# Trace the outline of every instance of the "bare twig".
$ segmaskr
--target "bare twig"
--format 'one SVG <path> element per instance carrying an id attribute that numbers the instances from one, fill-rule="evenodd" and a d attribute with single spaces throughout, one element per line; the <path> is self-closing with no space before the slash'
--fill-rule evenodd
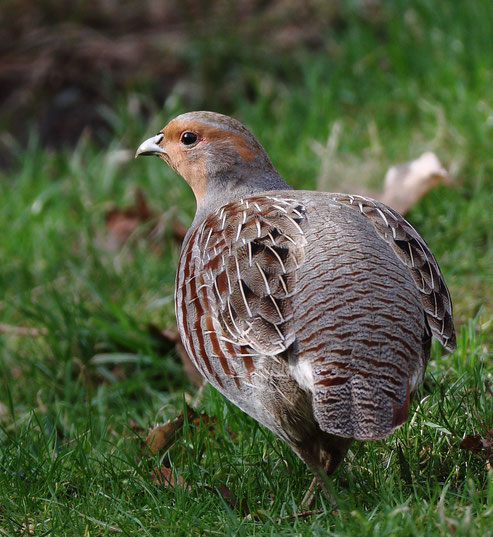
<path id="1" fill-rule="evenodd" d="M 280 517 L 275 521 L 283 520 L 287 520 L 299 518 L 303 518 L 325 513 L 325 509 L 319 509 L 317 510 L 308 510 L 296 513 L 295 513 L 281 517 Z"/>
<path id="2" fill-rule="evenodd" d="M 16 326 L 4 323 L 0 323 L 0 334 L 2 333 L 9 334 L 26 337 L 39 337 L 47 334 L 48 332 L 46 328 L 35 328 L 19 326 Z"/>

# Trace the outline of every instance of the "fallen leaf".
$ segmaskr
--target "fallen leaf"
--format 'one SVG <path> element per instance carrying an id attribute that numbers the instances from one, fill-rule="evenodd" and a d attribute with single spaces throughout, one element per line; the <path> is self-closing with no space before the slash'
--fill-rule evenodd
<path id="1" fill-rule="evenodd" d="M 204 413 L 202 413 L 191 420 L 191 423 L 196 426 L 202 423 L 211 427 L 212 428 L 217 423 L 217 419 L 215 416 L 211 417 Z"/>
<path id="2" fill-rule="evenodd" d="M 174 488 L 178 485 L 184 488 L 189 489 L 191 488 L 190 485 L 186 484 L 182 476 L 178 474 L 174 475 L 171 469 L 163 466 L 161 467 L 155 467 L 151 473 L 151 479 L 153 483 L 164 486 L 166 488 Z"/>
<path id="3" fill-rule="evenodd" d="M 404 214 L 430 190 L 438 185 L 442 183 L 448 185 L 452 182 L 448 173 L 442 166 L 439 160 L 435 154 L 431 152 L 426 152 L 418 158 L 409 162 L 391 167 L 386 174 L 384 182 L 384 192 L 380 195 L 376 194 L 376 198 L 393 208 L 400 213 Z"/>
<path id="4" fill-rule="evenodd" d="M 113 208 L 108 210 L 105 215 L 106 227 L 109 237 L 109 248 L 115 246 L 119 246 L 125 243 L 135 231 L 139 225 L 148 221 L 156 216 L 149 207 L 143 191 L 136 188 L 135 195 L 135 200 L 134 205 L 122 209 L 118 208 Z"/>
<path id="5" fill-rule="evenodd" d="M 23 375 L 21 368 L 15 365 L 13 365 L 12 367 L 11 365 L 10 371 L 13 378 L 15 380 L 21 379 Z"/>
<path id="6" fill-rule="evenodd" d="M 177 243 L 181 244 L 188 230 L 182 223 L 175 219 L 173 210 L 168 211 L 161 214 L 152 211 L 142 190 L 136 189 L 134 194 L 135 200 L 133 205 L 127 207 L 121 208 L 114 207 L 106 211 L 105 218 L 107 235 L 106 233 L 105 246 L 108 250 L 114 250 L 126 243 L 139 226 L 154 219 L 154 225 L 148 231 L 147 236 L 156 254 L 161 252 L 162 240 L 163 235 L 171 229 L 172 236 Z"/>
<path id="7" fill-rule="evenodd" d="M 152 455 L 164 449 L 172 442 L 174 434 L 183 426 L 184 420 L 184 415 L 182 411 L 177 417 L 163 424 L 155 426 L 148 434 L 144 442 L 147 448 Z M 192 421 L 197 415 L 193 409 L 187 406 L 187 413 L 189 421 Z"/>
<path id="8" fill-rule="evenodd" d="M 466 435 L 459 445 L 459 449 L 470 451 L 477 455 L 478 455 L 485 459 L 491 464 L 493 464 L 493 427 L 486 432 L 489 438 L 479 435 Z"/>
<path id="9" fill-rule="evenodd" d="M 339 140 L 342 130 L 342 125 L 341 121 L 335 121 L 332 125 L 329 136 L 325 145 L 313 140 L 312 147 L 321 160 L 320 173 L 317 182 L 317 190 L 333 192 L 345 192 L 375 199 L 388 205 L 403 215 L 430 190 L 440 184 L 452 185 L 452 181 L 449 174 L 434 153 L 426 152 L 416 159 L 406 163 L 393 166 L 386 172 L 383 191 L 374 191 L 365 187 L 365 182 L 380 172 L 381 164 L 378 157 L 384 153 L 379 141 L 378 131 L 375 124 L 370 124 L 370 131 L 374 131 L 371 137 L 373 146 L 372 151 L 376 158 L 360 160 L 343 158 L 337 155 Z M 358 177 L 360 182 L 355 185 L 350 178 Z"/>

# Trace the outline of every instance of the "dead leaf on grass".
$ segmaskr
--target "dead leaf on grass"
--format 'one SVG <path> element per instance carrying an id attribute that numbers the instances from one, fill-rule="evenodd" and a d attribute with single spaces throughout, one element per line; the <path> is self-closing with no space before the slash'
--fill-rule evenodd
<path id="1" fill-rule="evenodd" d="M 182 411 L 178 416 L 173 419 L 168 420 L 166 423 L 155 426 L 148 434 L 144 441 L 145 448 L 152 455 L 167 448 L 174 440 L 174 436 L 182 427 L 184 423 L 184 414 Z M 188 422 L 193 426 L 197 426 L 202 423 L 208 427 L 208 431 L 213 438 L 215 435 L 215 425 L 217 422 L 217 418 L 208 416 L 206 413 L 197 414 L 195 410 L 187 405 L 186 409 Z"/>
<path id="2" fill-rule="evenodd" d="M 144 442 L 149 452 L 153 455 L 167 447 L 171 443 L 176 432 L 183 426 L 184 420 L 184 415 L 182 411 L 177 417 L 163 424 L 155 426 L 148 434 Z M 191 421 L 197 416 L 196 412 L 191 408 L 187 406 L 187 410 L 188 420 Z"/>
<path id="3" fill-rule="evenodd" d="M 135 194 L 135 200 L 134 205 L 124 208 L 113 208 L 108 210 L 105 215 L 106 227 L 108 234 L 110 247 L 120 246 L 126 242 L 135 231 L 139 225 L 152 219 L 155 215 L 150 209 L 145 196 L 141 189 L 136 189 Z"/>
<path id="4" fill-rule="evenodd" d="M 199 415 L 198 415 L 191 420 L 191 423 L 196 426 L 197 426 L 201 423 L 202 423 L 207 426 L 209 426 L 209 431 L 213 433 L 214 433 L 215 429 L 214 427 L 217 422 L 217 418 L 214 416 L 210 417 L 210 416 L 204 413 L 203 413 Z"/>
<path id="5" fill-rule="evenodd" d="M 459 449 L 470 451 L 479 456 L 487 460 L 487 461 L 491 466 L 493 463 L 493 427 L 486 432 L 487 436 L 475 435 L 466 435 L 459 445 Z"/>
<path id="6" fill-rule="evenodd" d="M 140 189 L 136 189 L 134 195 L 134 204 L 123 208 L 114 207 L 106 211 L 105 218 L 106 227 L 105 248 L 111 251 L 115 250 L 125 244 L 141 225 L 155 219 L 152 229 L 148 229 L 147 236 L 156 253 L 160 253 L 162 236 L 166 231 L 171 230 L 173 239 L 179 244 L 182 243 L 187 232 L 188 228 L 175 218 L 173 209 L 162 213 L 158 213 L 151 210 L 144 192 Z"/>
<path id="7" fill-rule="evenodd" d="M 383 202 L 402 214 L 405 214 L 416 203 L 433 188 L 440 184 L 451 185 L 452 181 L 448 173 L 441 164 L 437 156 L 431 152 L 426 152 L 416 159 L 407 163 L 394 166 L 387 171 L 384 182 L 384 191 L 379 199 Z"/>
<path id="8" fill-rule="evenodd" d="M 164 466 L 160 467 L 155 467 L 151 473 L 151 479 L 153 483 L 164 486 L 166 488 L 175 488 L 177 485 L 187 489 L 191 489 L 190 485 L 186 484 L 182 476 L 178 474 L 173 474 L 172 470 Z"/>
<path id="9" fill-rule="evenodd" d="M 364 163 L 341 158 L 336 155 L 342 126 L 337 120 L 333 125 L 326 146 L 314 142 L 314 149 L 321 159 L 321 169 L 316 190 L 346 192 L 372 198 L 382 202 L 404 215 L 415 204 L 431 190 L 440 184 L 451 185 L 452 181 L 448 171 L 444 168 L 436 155 L 428 151 L 412 161 L 390 167 L 385 176 L 383 190 L 379 191 L 366 188 L 364 183 L 377 173 L 380 164 L 378 158 L 366 159 Z M 360 177 L 362 181 L 358 184 L 353 183 L 350 178 Z M 371 138 L 378 141 L 378 133 Z M 375 151 L 377 156 L 381 154 L 381 149 Z"/>

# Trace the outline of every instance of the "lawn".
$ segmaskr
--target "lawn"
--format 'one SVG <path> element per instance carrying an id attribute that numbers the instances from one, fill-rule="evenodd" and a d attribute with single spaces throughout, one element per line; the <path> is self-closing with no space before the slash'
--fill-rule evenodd
<path id="1" fill-rule="evenodd" d="M 114 135 L 105 147 L 83 134 L 75 149 L 44 149 L 34 129 L 28 139 L 16 142 L 4 134 L 0 141 L 12 164 L 0 173 L 0 521 L 0 535 L 174 535 L 287 535 L 388 536 L 422 535 L 493 536 L 493 91 L 493 15 L 487 2 L 430 3 L 417 0 L 386 5 L 384 22 L 370 23 L 347 6 L 345 24 L 334 37 L 338 45 L 328 52 L 301 52 L 292 60 L 297 79 L 289 82 L 257 75 L 254 101 L 239 95 L 230 111 L 257 135 L 283 177 L 295 188 L 316 189 L 322 165 L 318 147 L 324 147 L 335 121 L 340 125 L 339 143 L 329 163 L 329 187 L 338 191 L 351 183 L 378 188 L 388 167 L 432 149 L 451 172 L 455 184 L 434 189 L 412 209 L 407 218 L 419 230 L 437 257 L 453 297 L 458 343 L 457 351 L 449 356 L 435 343 L 424 386 L 413 402 L 408 423 L 384 441 L 355 445 L 331 480 L 337 511 L 320 496 L 310 515 L 297 515 L 311 475 L 288 447 L 208 387 L 200 396 L 185 374 L 176 349 L 159 331 L 174 324 L 173 298 L 174 278 L 180 246 L 173 230 L 177 223 L 187 225 L 193 216 L 194 200 L 188 186 L 158 159 L 132 159 L 136 147 L 187 106 L 183 97 L 171 95 L 164 105 L 149 103 L 142 91 L 119 95 L 106 114 Z M 110 209 L 133 206 L 137 187 L 148 201 L 149 213 L 124 240 L 107 220 Z M 152 454 L 143 442 L 149 429 L 186 411 L 184 422 L 164 449 Z M 187 417 L 186 404 L 194 405 L 199 417 Z M 160 475 L 170 469 L 175 487 Z"/>

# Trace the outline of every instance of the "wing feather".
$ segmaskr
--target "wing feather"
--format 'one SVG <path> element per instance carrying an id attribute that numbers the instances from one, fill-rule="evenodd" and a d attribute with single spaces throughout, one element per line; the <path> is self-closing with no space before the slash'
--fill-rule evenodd
<path id="1" fill-rule="evenodd" d="M 398 259 L 408 267 L 416 286 L 420 292 L 427 321 L 432 334 L 439 340 L 444 347 L 450 351 L 454 351 L 456 347 L 456 340 L 453 322 L 451 298 L 438 264 L 430 249 L 414 227 L 401 216 L 398 212 L 378 201 L 360 196 L 343 194 L 330 194 L 331 199 L 349 206 L 360 212 L 371 221 L 377 233 L 386 243 L 390 245 Z"/>
<path id="2" fill-rule="evenodd" d="M 212 291 L 204 301 L 203 308 L 219 319 L 223 330 L 234 343 L 247 346 L 264 355 L 275 355 L 287 349 L 295 339 L 292 320 L 291 297 L 295 290 L 297 267 L 303 262 L 305 241 L 303 226 L 307 220 L 305 209 L 297 200 L 267 196 L 257 196 L 227 204 L 208 216 L 194 236 L 194 251 L 200 255 L 194 258 L 194 273 L 201 273 Z"/>

